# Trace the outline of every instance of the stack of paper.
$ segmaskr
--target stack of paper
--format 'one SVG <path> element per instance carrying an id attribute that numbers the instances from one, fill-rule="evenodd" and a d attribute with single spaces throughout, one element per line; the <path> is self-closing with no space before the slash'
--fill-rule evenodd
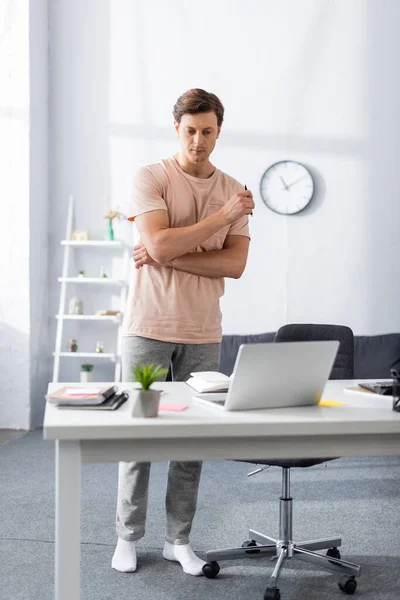
<path id="1" fill-rule="evenodd" d="M 191 377 L 187 380 L 187 384 L 200 393 L 213 392 L 224 392 L 228 391 L 230 380 L 228 376 L 222 373 L 211 371 L 205 372 L 195 372 L 191 373 Z"/>

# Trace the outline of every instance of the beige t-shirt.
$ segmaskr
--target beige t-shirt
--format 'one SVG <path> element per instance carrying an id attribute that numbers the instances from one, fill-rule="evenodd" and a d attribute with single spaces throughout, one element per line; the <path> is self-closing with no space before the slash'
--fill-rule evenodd
<path id="1" fill-rule="evenodd" d="M 123 329 L 125 335 L 135 335 L 169 342 L 198 344 L 220 342 L 222 334 L 219 300 L 224 292 L 224 278 L 211 278 L 180 271 L 170 267 L 146 265 L 139 269 L 133 267 Z M 163 209 L 168 211 L 170 228 L 190 226 L 216 212 L 236 193 L 243 190 L 243 185 L 217 168 L 209 179 L 196 178 L 185 173 L 174 158 L 170 158 L 138 170 L 134 179 L 132 198 L 129 210 L 128 218 L 132 219 L 147 212 Z M 227 235 L 241 235 L 249 237 L 248 217 L 244 216 L 232 224 L 220 230 L 192 251 L 203 252 L 222 249 Z"/>

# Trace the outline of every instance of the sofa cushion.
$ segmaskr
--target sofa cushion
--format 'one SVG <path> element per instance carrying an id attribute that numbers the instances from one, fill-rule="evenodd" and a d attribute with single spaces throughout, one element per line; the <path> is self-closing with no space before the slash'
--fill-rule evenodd
<path id="1" fill-rule="evenodd" d="M 400 334 L 389 334 L 370 336 L 355 336 L 355 379 L 368 378 L 391 378 L 390 367 L 394 362 L 400 359 Z"/>
<path id="2" fill-rule="evenodd" d="M 269 333 L 245 335 L 225 335 L 222 337 L 221 350 L 220 372 L 221 372 L 229 376 L 232 373 L 236 359 L 237 353 L 241 344 L 248 343 L 272 343 L 275 336 L 275 332 L 269 332 Z"/>
<path id="3" fill-rule="evenodd" d="M 395 333 L 372 336 L 354 336 L 354 375 L 355 379 L 390 378 L 390 365 L 400 359 L 400 333 Z M 220 371 L 228 375 L 232 374 L 238 350 L 241 344 L 246 343 L 272 343 L 275 336 L 275 331 L 262 334 L 242 335 L 225 335 L 222 337 Z"/>

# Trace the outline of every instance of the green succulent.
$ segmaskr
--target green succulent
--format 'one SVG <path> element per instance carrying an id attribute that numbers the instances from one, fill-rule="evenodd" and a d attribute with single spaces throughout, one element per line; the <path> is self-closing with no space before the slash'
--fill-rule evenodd
<path id="1" fill-rule="evenodd" d="M 168 369 L 164 368 L 160 365 L 148 364 L 138 364 L 132 368 L 132 374 L 137 382 L 141 384 L 143 390 L 149 390 L 151 385 L 157 380 L 168 373 Z"/>
<path id="2" fill-rule="evenodd" d="M 91 364 L 86 363 L 81 365 L 81 371 L 86 372 L 91 372 L 93 368 L 93 365 Z"/>

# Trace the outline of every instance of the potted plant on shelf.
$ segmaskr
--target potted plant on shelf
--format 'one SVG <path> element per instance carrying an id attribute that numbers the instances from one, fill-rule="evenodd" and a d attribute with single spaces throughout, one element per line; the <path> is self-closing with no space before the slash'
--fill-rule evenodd
<path id="1" fill-rule="evenodd" d="M 132 413 L 132 416 L 137 417 L 156 417 L 158 413 L 159 402 L 160 398 L 161 390 L 149 389 L 154 382 L 168 373 L 168 369 L 163 368 L 161 365 L 147 364 L 140 364 L 132 367 L 132 374 L 136 382 L 140 383 L 142 389 L 134 390 L 137 392 L 134 396 L 134 401 Z"/>
<path id="2" fill-rule="evenodd" d="M 80 380 L 81 383 L 86 383 L 91 381 L 92 379 L 92 374 L 93 366 L 94 365 L 85 363 L 81 365 Z"/>

